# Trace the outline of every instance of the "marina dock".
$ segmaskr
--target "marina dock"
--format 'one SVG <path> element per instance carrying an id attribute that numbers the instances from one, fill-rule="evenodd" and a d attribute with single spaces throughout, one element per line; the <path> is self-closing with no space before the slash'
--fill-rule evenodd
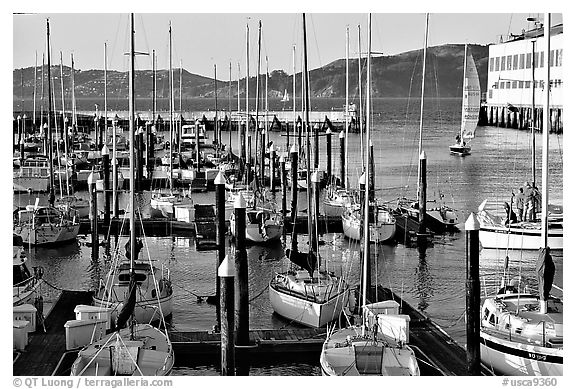
<path id="1" fill-rule="evenodd" d="M 66 339 L 64 325 L 66 321 L 74 319 L 74 307 L 79 304 L 91 304 L 91 291 L 63 291 L 47 316 L 45 322 L 45 328 L 30 334 L 30 339 L 25 351 L 14 353 L 13 368 L 13 376 L 32 375 L 69 375 L 71 365 L 76 357 L 78 350 L 66 351 Z M 410 346 L 414 349 L 420 364 L 421 374 L 428 376 L 452 375 L 461 376 L 467 375 L 466 351 L 432 321 L 424 315 L 413 308 L 388 289 L 378 285 L 372 289 L 370 298 L 374 299 L 377 290 L 377 301 L 392 299 L 401 304 L 401 313 L 410 315 Z M 247 354 L 250 362 L 260 363 L 273 360 L 294 361 L 306 361 L 312 364 L 318 363 L 320 354 L 326 335 L 326 328 L 315 329 L 302 327 L 289 329 L 252 329 L 249 335 L 250 345 L 242 348 Z M 186 366 L 196 363 L 217 365 L 220 357 L 220 333 L 205 331 L 169 331 L 169 336 L 174 346 L 176 367 L 185 362 Z M 483 374 L 490 374 L 488 370 L 483 369 Z"/>

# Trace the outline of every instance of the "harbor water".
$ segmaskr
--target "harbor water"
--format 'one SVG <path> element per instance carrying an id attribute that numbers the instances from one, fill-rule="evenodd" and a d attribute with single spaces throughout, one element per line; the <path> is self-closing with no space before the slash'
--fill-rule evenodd
<path id="1" fill-rule="evenodd" d="M 391 289 L 407 302 L 427 315 L 459 343 L 465 347 L 466 256 L 464 222 L 486 198 L 503 203 L 527 181 L 532 181 L 530 133 L 512 129 L 480 126 L 472 143 L 472 154 L 464 158 L 450 155 L 448 149 L 459 131 L 461 99 L 426 99 L 423 133 L 423 149 L 427 155 L 428 207 L 445 203 L 458 211 L 460 231 L 433 237 L 425 251 L 399 244 L 382 244 L 378 248 L 372 280 Z M 180 233 L 162 237 L 147 237 L 141 256 L 149 254 L 158 264 L 170 267 L 174 290 L 172 327 L 182 331 L 202 330 L 211 331 L 216 322 L 216 308 L 204 298 L 215 294 L 216 250 L 197 251 L 191 234 Z M 376 172 L 376 197 L 393 205 L 398 197 L 416 198 L 417 185 L 419 100 L 395 99 L 375 99 L 372 135 Z M 100 279 L 105 277 L 109 256 L 102 247 L 97 263 L 90 260 L 89 236 L 79 236 L 79 241 L 53 248 L 25 248 L 31 266 L 42 266 L 44 270 L 46 301 L 54 300 L 59 289 L 85 290 L 97 287 Z M 275 273 L 288 269 L 288 262 L 281 257 L 285 246 L 281 243 L 266 247 L 252 246 L 248 248 L 250 316 L 250 329 L 289 328 L 296 325 L 273 314 L 268 298 L 268 283 Z M 360 245 L 336 233 L 327 233 L 320 237 L 320 255 L 322 263 L 339 274 L 345 275 L 351 284 L 359 283 Z M 481 275 L 497 280 L 504 271 L 504 257 L 509 256 L 509 273 L 522 276 L 534 284 L 537 252 L 509 252 L 494 250 L 482 250 L 480 256 Z M 563 204 L 563 135 L 550 135 L 550 203 Z M 320 375 L 319 362 L 312 360 L 304 362 L 251 366 L 250 375 Z M 355 187 L 361 172 L 361 151 L 359 134 L 349 134 L 349 181 Z M 219 366 L 187 366 L 186 361 L 176 361 L 175 375 L 219 375 Z M 556 266 L 555 285 L 563 289 L 563 251 L 551 252 Z M 337 134 L 332 135 L 332 173 L 338 176 L 340 163 Z M 541 187 L 541 140 L 537 133 L 536 183 Z M 36 195 L 14 194 L 14 205 L 34 204 Z M 214 203 L 214 192 L 192 195 L 195 203 Z M 282 151 L 286 150 L 286 138 L 273 131 L 269 136 Z M 320 137 L 320 167 L 326 169 L 326 140 Z M 143 215 L 147 214 L 149 193 L 139 196 Z M 123 247 L 128 237 L 110 237 L 110 244 Z M 299 199 L 301 209 L 306 207 L 306 192 L 301 192 Z M 301 251 L 306 248 L 307 239 L 305 235 L 298 238 Z M 237 133 L 231 135 L 233 151 L 237 154 Z M 223 132 L 222 138 L 226 144 L 230 134 Z M 120 209 L 127 200 L 120 195 Z M 87 193 L 81 191 L 78 196 L 87 198 Z"/>

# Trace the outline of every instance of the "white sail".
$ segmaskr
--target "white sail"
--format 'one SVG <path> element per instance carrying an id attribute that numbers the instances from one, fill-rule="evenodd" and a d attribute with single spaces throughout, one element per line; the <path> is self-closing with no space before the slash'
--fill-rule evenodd
<path id="1" fill-rule="evenodd" d="M 283 98 L 280 100 L 283 102 L 288 102 L 289 100 L 289 96 L 287 91 L 285 88 L 285 92 Z"/>
<path id="2" fill-rule="evenodd" d="M 462 116 L 461 133 L 462 139 L 470 139 L 474 138 L 479 116 L 480 106 L 480 99 L 481 95 L 479 79 L 477 69 L 472 54 L 468 51 L 466 62 L 464 75 L 463 88 Z"/>

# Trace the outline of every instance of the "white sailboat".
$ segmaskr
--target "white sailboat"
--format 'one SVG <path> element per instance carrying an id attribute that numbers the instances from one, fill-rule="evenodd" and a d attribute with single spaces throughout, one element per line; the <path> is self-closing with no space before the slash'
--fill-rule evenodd
<path id="1" fill-rule="evenodd" d="M 477 70 L 472 53 L 468 51 L 468 46 L 466 43 L 464 51 L 464 65 L 462 111 L 462 116 L 460 132 L 456 138 L 456 143 L 449 147 L 451 153 L 456 155 L 465 156 L 471 154 L 471 145 L 465 141 L 474 138 L 479 116 L 481 93 L 479 79 Z"/>
<path id="2" fill-rule="evenodd" d="M 118 316 L 113 333 L 105 335 L 94 328 L 92 342 L 81 350 L 71 368 L 71 375 L 76 376 L 85 375 L 94 376 L 129 375 L 134 376 L 169 375 L 174 364 L 174 351 L 166 330 L 162 331 L 147 324 L 137 324 L 134 315 L 134 309 L 137 303 L 137 292 L 138 286 L 142 281 L 141 274 L 136 271 L 138 266 L 136 260 L 138 250 L 136 236 L 135 186 L 134 173 L 135 168 L 134 157 L 135 150 L 131 150 L 130 157 L 130 234 L 129 247 L 130 257 L 129 270 L 126 274 L 127 278 L 118 280 L 127 284 L 126 299 Z M 130 19 L 131 34 L 130 85 L 130 97 L 129 101 L 130 119 L 130 145 L 134 145 L 134 57 L 134 23 L 132 13 Z M 128 323 L 128 328 L 122 328 Z"/>
<path id="3" fill-rule="evenodd" d="M 420 375 L 419 367 L 413 350 L 407 345 L 408 339 L 408 326 L 409 318 L 398 314 L 398 304 L 393 301 L 385 301 L 367 305 L 367 274 L 369 255 L 367 249 L 370 245 L 369 234 L 365 233 L 363 237 L 364 251 L 363 259 L 362 292 L 362 316 L 360 325 L 350 326 L 343 329 L 328 332 L 326 340 L 323 345 L 320 356 L 320 363 L 323 375 L 337 376 L 348 375 L 356 375 L 413 376 Z M 367 90 L 370 91 L 371 14 L 369 17 Z M 370 130 L 371 123 L 369 97 L 367 103 L 366 126 L 366 150 L 369 150 Z M 368 215 L 369 201 L 368 191 L 365 191 L 364 212 Z M 368 177 L 370 172 L 369 157 L 366 153 L 366 170 Z M 369 231 L 368 218 L 364 218 L 364 231 Z"/>
<path id="4" fill-rule="evenodd" d="M 426 227 L 433 232 L 442 233 L 457 230 L 458 218 L 455 210 L 448 206 L 443 201 L 443 195 L 439 194 L 440 202 L 438 206 L 427 210 L 424 216 Z M 418 155 L 423 157 L 423 137 L 424 117 L 425 85 L 427 48 L 428 44 L 428 16 L 426 19 L 426 31 L 423 55 L 422 79 L 420 102 L 419 137 Z M 419 213 L 418 200 L 403 197 L 397 198 L 397 205 L 396 214 L 404 217 L 408 217 L 419 221 Z M 422 172 L 419 163 L 417 181 L 419 187 L 423 172 Z M 420 189 L 422 188 L 418 187 L 416 199 L 418 198 Z"/>
<path id="5" fill-rule="evenodd" d="M 13 306 L 16 306 L 24 304 L 34 303 L 35 298 L 39 296 L 39 291 L 40 287 L 43 282 L 42 277 L 42 270 L 39 268 L 34 268 L 33 272 L 31 273 L 26 264 L 27 258 L 24 254 L 22 248 L 18 246 L 13 246 Z"/>
<path id="6" fill-rule="evenodd" d="M 563 372 L 563 301 L 550 295 L 553 284 L 555 266 L 550 253 L 548 230 L 548 168 L 549 98 L 549 87 L 545 92 L 542 137 L 543 156 L 542 169 L 543 209 L 540 233 L 541 233 L 540 250 L 536 267 L 538 279 L 538 294 L 522 289 L 520 283 L 505 285 L 506 279 L 503 280 L 503 286 L 496 294 L 484 300 L 481 315 L 481 358 L 484 364 L 501 374 L 514 375 L 529 375 L 561 376 Z M 545 43 L 544 54 L 546 65 L 545 85 L 550 86 L 549 46 L 550 42 L 550 14 L 546 14 L 544 21 L 544 39 Z"/>
<path id="7" fill-rule="evenodd" d="M 292 250 L 286 250 L 286 256 L 293 264 L 305 270 L 298 270 L 292 269 L 283 273 L 277 273 L 269 283 L 269 298 L 274 312 L 294 322 L 313 327 L 321 327 L 337 319 L 348 303 L 349 293 L 349 287 L 344 279 L 316 266 L 318 251 L 314 244 L 311 212 L 308 212 L 308 230 L 310 245 L 308 253 L 300 253 L 297 249 L 297 240 L 296 229 L 293 229 L 292 238 Z M 309 102 L 307 94 L 308 87 L 304 87 L 305 117 L 308 171 L 309 173 L 309 155 L 310 145 L 308 127 L 308 112 Z M 305 16 L 303 13 L 304 67 L 304 85 L 308 84 Z M 308 182 L 317 181 L 318 177 L 311 178 L 308 173 Z M 309 198 L 309 210 L 313 209 Z"/>
<path id="8" fill-rule="evenodd" d="M 289 102 L 289 95 L 286 89 L 285 90 L 283 97 L 282 96 L 281 102 Z"/>

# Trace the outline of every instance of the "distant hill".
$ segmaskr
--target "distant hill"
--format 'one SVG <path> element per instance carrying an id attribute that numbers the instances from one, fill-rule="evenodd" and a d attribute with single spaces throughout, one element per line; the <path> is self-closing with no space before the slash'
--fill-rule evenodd
<path id="1" fill-rule="evenodd" d="M 415 50 L 396 55 L 372 57 L 373 97 L 398 97 L 419 96 L 421 86 L 422 50 Z M 462 75 L 464 46 L 460 44 L 448 44 L 429 48 L 427 54 L 426 95 L 437 97 L 460 97 L 462 93 Z M 312 97 L 345 98 L 345 59 L 340 59 L 321 67 L 310 71 L 310 80 Z M 99 69 L 81 70 L 75 69 L 75 92 L 77 99 L 101 97 L 104 92 L 104 71 Z M 182 74 L 182 95 L 183 99 L 197 97 L 214 98 L 214 79 L 193 74 L 183 69 Z M 15 107 L 22 98 L 22 90 L 25 100 L 31 100 L 33 96 L 34 80 L 34 67 L 13 70 L 13 99 Z M 285 89 L 292 93 L 292 77 L 280 69 L 271 72 L 268 82 L 269 96 L 281 98 Z M 107 93 L 111 99 L 126 96 L 128 92 L 128 72 L 107 71 L 108 82 Z M 488 50 L 488 45 L 469 45 L 477 66 L 482 91 L 486 91 Z M 136 71 L 135 78 L 136 98 L 152 97 L 152 70 Z M 157 96 L 160 100 L 169 96 L 169 73 L 166 69 L 156 71 Z M 350 74 L 349 79 L 350 96 L 357 96 L 358 76 L 358 59 L 349 59 Z M 61 97 L 60 66 L 53 65 L 51 71 L 56 99 Z M 71 94 L 71 67 L 63 66 L 65 96 L 67 100 Z M 228 98 L 228 81 L 217 81 L 219 98 Z M 175 97 L 179 96 L 180 69 L 174 69 Z M 256 77 L 250 77 L 250 96 L 256 96 Z M 41 74 L 39 66 L 37 72 L 37 95 L 41 93 Z M 237 82 L 232 81 L 232 96 L 237 96 Z M 243 78 L 240 82 L 240 93 L 244 96 L 245 82 Z M 297 74 L 297 91 L 301 90 L 301 77 Z M 363 77 L 365 77 L 365 59 L 363 59 Z M 365 97 L 365 85 L 362 93 Z"/>

